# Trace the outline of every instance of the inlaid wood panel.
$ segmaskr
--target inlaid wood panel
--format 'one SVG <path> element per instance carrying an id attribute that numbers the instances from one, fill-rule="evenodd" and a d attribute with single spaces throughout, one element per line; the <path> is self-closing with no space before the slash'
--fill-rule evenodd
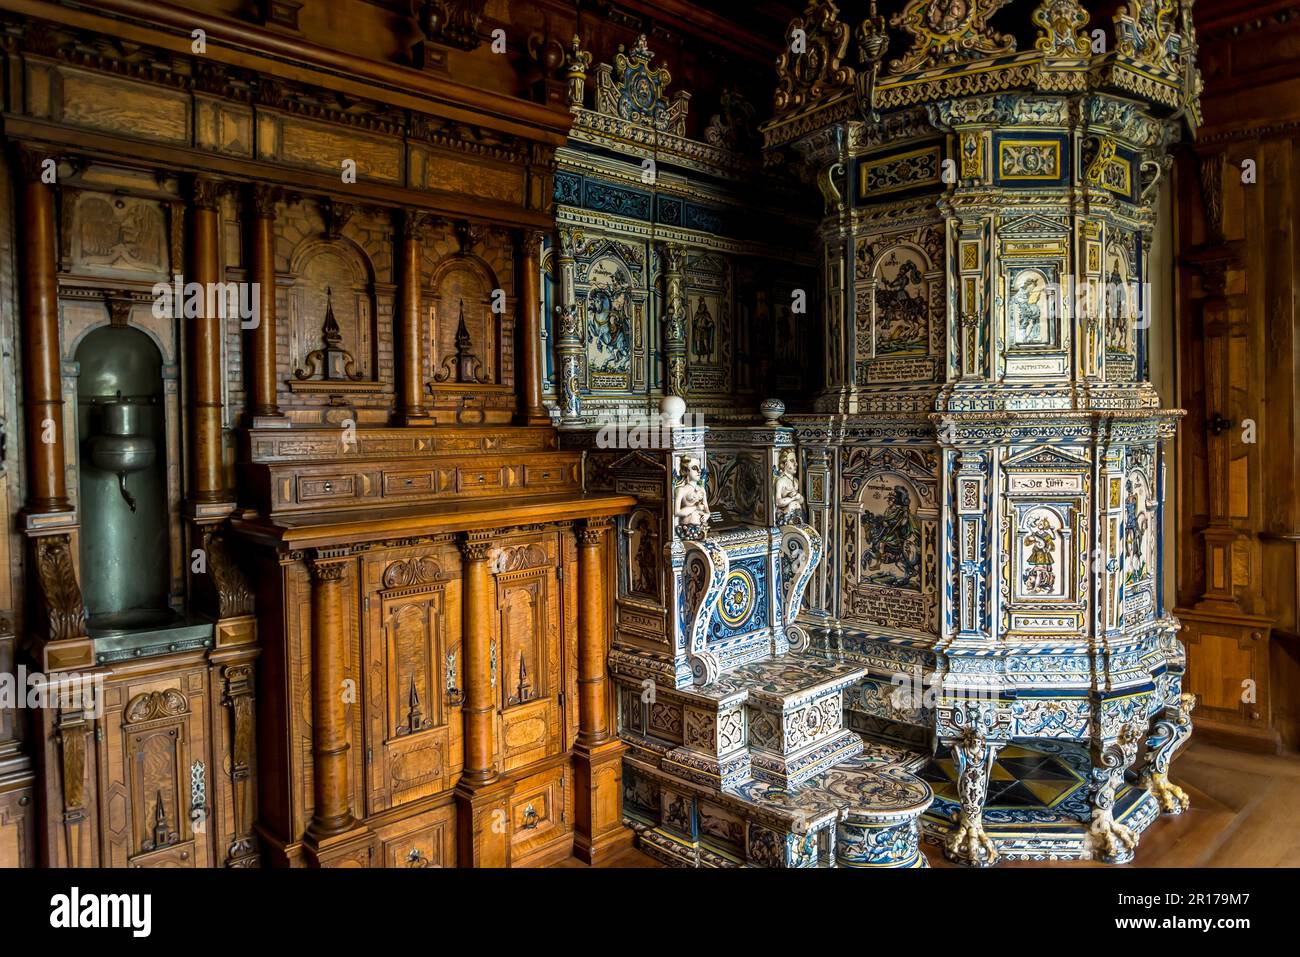
<path id="1" fill-rule="evenodd" d="M 37 859 L 35 842 L 36 824 L 35 788 L 31 785 L 30 780 L 27 785 L 0 792 L 0 868 L 9 868 L 35 866 Z"/>
<path id="2" fill-rule="evenodd" d="M 164 866 L 179 867 L 211 866 L 210 838 L 206 824 L 210 804 L 209 777 L 216 769 L 209 767 L 206 712 L 208 691 L 206 669 L 201 664 L 186 669 L 129 676 L 109 682 L 105 689 L 99 789 L 104 810 L 100 828 L 104 865 L 142 867 Z"/>
<path id="3" fill-rule="evenodd" d="M 526 865 L 530 857 L 545 853 L 546 849 L 558 842 L 569 839 L 572 832 L 572 776 L 568 765 L 560 765 L 519 781 L 510 802 L 510 821 L 512 832 L 512 860 L 517 865 Z"/>
<path id="4" fill-rule="evenodd" d="M 563 750 L 561 662 L 563 645 L 560 624 L 561 593 L 556 569 L 559 558 L 558 536 L 552 534 L 503 546 L 498 556 L 499 571 L 496 577 L 498 666 L 496 691 L 500 716 L 499 750 L 503 771 L 519 768 Z"/>
<path id="5" fill-rule="evenodd" d="M 378 830 L 377 834 L 381 844 L 381 860 L 383 866 L 397 868 L 453 867 L 456 863 L 455 846 L 455 807 L 448 806 L 412 817 Z"/>
<path id="6" fill-rule="evenodd" d="M 459 716 L 452 704 L 457 698 L 461 611 L 455 552 L 446 551 L 376 555 L 365 564 L 368 621 L 365 633 L 367 768 L 367 809 L 375 813 L 445 790 L 451 783 L 451 721 Z"/>

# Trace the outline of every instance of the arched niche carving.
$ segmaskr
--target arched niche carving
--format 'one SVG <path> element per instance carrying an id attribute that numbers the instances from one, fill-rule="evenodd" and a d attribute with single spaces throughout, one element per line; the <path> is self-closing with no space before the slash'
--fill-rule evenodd
<path id="1" fill-rule="evenodd" d="M 347 378 L 329 387 L 334 391 L 346 391 L 347 380 L 372 384 L 378 377 L 378 326 L 373 265 L 364 251 L 349 239 L 316 237 L 304 240 L 295 249 L 290 260 L 291 285 L 288 294 L 288 324 L 291 378 L 289 386 L 297 391 L 305 385 L 326 380 L 328 364 L 310 360 L 312 353 L 326 348 L 325 330 L 327 312 L 331 313 L 338 330 L 338 345 L 352 360 Z"/>
<path id="2" fill-rule="evenodd" d="M 449 385 L 466 384 L 501 385 L 501 346 L 503 335 L 501 319 L 513 308 L 507 299 L 501 301 L 504 312 L 494 313 L 492 309 L 494 290 L 501 288 L 494 273 L 482 259 L 472 255 L 454 254 L 441 259 L 432 269 L 427 296 L 430 315 L 430 373 L 435 383 Z M 457 357 L 457 337 L 462 315 L 469 341 L 468 349 L 479 361 L 477 383 L 458 382 L 455 366 Z"/>

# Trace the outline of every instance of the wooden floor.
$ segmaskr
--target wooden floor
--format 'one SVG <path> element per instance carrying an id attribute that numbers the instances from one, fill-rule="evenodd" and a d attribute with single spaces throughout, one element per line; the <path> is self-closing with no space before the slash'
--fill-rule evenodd
<path id="1" fill-rule="evenodd" d="M 1300 755 L 1271 756 L 1235 751 L 1193 740 L 1173 762 L 1173 780 L 1186 790 L 1192 801 L 1191 809 L 1178 817 L 1160 817 L 1142 836 L 1134 862 L 1128 867 L 1228 867 L 1233 866 L 1300 867 L 1300 815 L 1297 811 L 1297 797 L 1300 792 Z M 603 867 L 657 867 L 662 866 L 631 847 L 613 856 Z M 999 867 L 1073 867 L 1112 866 L 1093 862 L 1060 862 L 1049 865 L 1006 862 Z M 932 867 L 952 866 L 937 847 L 924 846 Z M 571 859 L 556 866 L 584 867 L 580 862 Z"/>

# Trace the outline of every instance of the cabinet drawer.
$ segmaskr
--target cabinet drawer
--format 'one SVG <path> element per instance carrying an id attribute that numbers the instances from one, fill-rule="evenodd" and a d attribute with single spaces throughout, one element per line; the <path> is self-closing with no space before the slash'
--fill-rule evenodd
<path id="1" fill-rule="evenodd" d="M 400 471 L 384 471 L 383 476 L 383 496 L 388 497 L 407 495 L 426 494 L 434 490 L 433 476 L 431 472 L 424 470 L 404 470 Z"/>
<path id="2" fill-rule="evenodd" d="M 572 484 L 571 477 L 571 468 L 566 464 L 555 463 L 548 465 L 526 465 L 524 470 L 525 476 L 525 487 L 530 489 L 566 486 Z"/>
<path id="3" fill-rule="evenodd" d="M 483 489 L 500 490 L 503 485 L 503 468 L 466 468 L 458 469 L 457 482 L 457 488 L 459 492 L 471 491 L 475 489 Z"/>
<path id="4" fill-rule="evenodd" d="M 456 863 L 455 852 L 455 807 L 450 805 L 395 824 L 379 831 L 381 843 L 381 859 L 383 866 L 399 868 L 454 867 Z"/>
<path id="5" fill-rule="evenodd" d="M 512 863 L 518 866 L 524 858 L 542 851 L 559 841 L 568 839 L 571 832 L 572 810 L 569 804 L 572 791 L 568 765 L 561 765 L 519 781 L 510 800 Z"/>
<path id="6" fill-rule="evenodd" d="M 357 497 L 360 493 L 359 477 L 352 473 L 341 473 L 343 474 L 299 476 L 297 480 L 297 501 L 304 502 L 345 499 Z"/>

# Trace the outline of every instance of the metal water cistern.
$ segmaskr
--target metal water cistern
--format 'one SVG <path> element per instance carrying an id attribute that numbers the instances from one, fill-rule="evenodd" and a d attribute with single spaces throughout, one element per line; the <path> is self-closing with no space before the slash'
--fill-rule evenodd
<path id="1" fill-rule="evenodd" d="M 127 489 L 126 480 L 128 474 L 149 468 L 155 462 L 156 444 L 147 431 L 146 404 L 123 398 L 119 390 L 115 398 L 101 403 L 102 432 L 89 438 L 88 447 L 91 463 L 97 468 L 117 474 L 120 493 L 132 511 L 136 512 L 136 501 Z"/>

